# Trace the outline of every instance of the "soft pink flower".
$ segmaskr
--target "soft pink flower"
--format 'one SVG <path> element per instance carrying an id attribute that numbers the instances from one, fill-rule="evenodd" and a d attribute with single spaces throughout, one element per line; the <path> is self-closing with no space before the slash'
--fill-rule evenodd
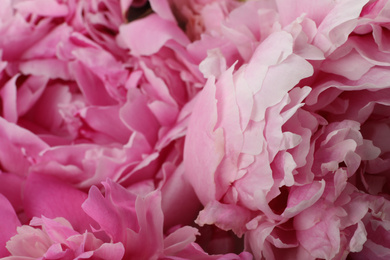
<path id="1" fill-rule="evenodd" d="M 242 4 L 237 1 L 212 1 L 202 7 L 204 9 L 196 8 L 202 10 L 201 15 L 202 19 L 190 17 L 193 19 L 199 19 L 204 31 L 198 36 L 199 40 L 193 42 L 186 48 L 196 62 L 200 63 L 200 70 L 205 73 L 208 62 L 204 59 L 217 51 L 221 53 L 229 67 L 237 62 L 239 67 L 245 62 L 249 61 L 259 43 L 265 39 L 270 33 L 280 30 L 281 26 L 277 19 L 277 13 L 274 1 L 248 1 Z"/>
<path id="2" fill-rule="evenodd" d="M 261 132 L 266 130 L 267 126 L 263 123 L 265 118 L 275 122 L 272 128 L 277 130 L 279 125 L 288 119 L 299 106 L 300 99 L 304 98 L 307 94 L 307 89 L 296 90 L 298 97 L 291 105 L 287 92 L 304 77 L 310 76 L 313 71 L 309 63 L 300 57 L 292 53 L 292 38 L 288 33 L 281 32 L 272 35 L 258 48 L 250 63 L 232 76 L 233 67 L 224 72 L 216 83 L 210 78 L 197 102 L 190 127 L 187 138 L 187 142 L 192 142 L 192 138 L 198 138 L 196 145 L 187 145 L 185 153 L 191 153 L 187 166 L 188 176 L 192 181 L 198 180 L 199 173 L 205 176 L 201 181 L 210 185 L 195 186 L 195 190 L 204 186 L 204 191 L 197 193 L 203 203 L 212 198 L 220 198 L 229 188 L 231 182 L 240 179 L 240 183 L 247 178 L 241 179 L 247 167 L 262 167 L 262 186 L 268 190 L 272 185 L 272 176 L 266 174 L 267 168 L 270 172 L 270 163 L 264 163 L 263 159 L 267 160 L 268 154 L 273 158 L 278 150 L 293 148 L 300 143 L 300 137 L 291 133 L 287 133 L 269 132 L 275 136 L 268 152 L 264 147 L 264 140 L 258 137 Z M 253 187 L 253 183 L 247 185 L 245 189 L 252 194 L 260 187 Z M 278 77 L 279 73 L 287 73 L 288 77 L 278 78 L 278 83 L 275 88 L 273 81 Z M 291 112 L 280 115 L 280 111 L 287 105 Z M 223 112 L 221 119 L 218 112 L 228 108 L 229 113 Z M 276 106 L 274 110 L 266 111 L 266 107 Z M 209 153 L 201 152 L 195 149 L 210 150 Z M 214 178 L 220 180 L 214 188 Z M 203 155 L 208 163 L 201 163 Z M 224 153 L 229 159 L 224 160 Z M 267 50 L 272 46 L 273 52 Z M 274 66 L 267 72 L 269 66 Z M 217 166 L 221 170 L 218 174 Z M 261 88 L 260 82 L 264 82 Z M 217 100 L 225 100 L 218 103 Z M 203 130 L 206 126 L 207 132 Z M 256 159 L 255 155 L 260 157 Z"/>
<path id="3" fill-rule="evenodd" d="M 303 139 L 292 132 L 287 131 L 283 133 L 282 126 L 299 108 L 309 89 L 305 88 L 298 88 L 289 95 L 288 91 L 304 77 L 310 76 L 313 70 L 309 63 L 302 58 L 292 53 L 293 38 L 288 34 L 283 32 L 273 34 L 260 45 L 250 63 L 233 74 L 233 67 L 222 73 L 217 82 L 211 76 L 195 106 L 186 140 L 185 155 L 186 171 L 187 177 L 193 185 L 201 201 L 206 207 L 198 220 L 199 224 L 214 224 L 226 230 L 232 229 L 239 237 L 249 230 L 266 228 L 258 223 L 257 219 L 250 220 L 257 214 L 253 212 L 261 210 L 271 219 L 269 233 L 276 225 L 275 221 L 279 222 L 286 218 L 275 214 L 267 204 L 280 194 L 279 187 L 294 185 L 293 172 L 295 164 L 292 156 L 287 150 L 297 147 Z M 292 209 L 289 218 L 305 208 L 313 204 L 316 200 L 305 203 L 297 209 Z M 248 240 L 256 239 L 260 245 L 267 236 L 254 238 L 249 231 Z M 265 249 L 251 245 L 257 257 Z M 240 216 L 240 219 L 226 217 L 228 213 Z M 213 200 L 220 200 L 223 204 L 216 204 Z M 280 79 L 280 74 L 289 75 Z M 272 46 L 274 52 L 267 51 Z M 320 190 L 318 195 L 315 199 L 322 195 Z M 261 88 L 258 82 L 263 83 Z M 261 138 L 263 135 L 269 139 Z"/>
<path id="4" fill-rule="evenodd" d="M 2 103 L 2 116 L 7 120 L 29 130 L 48 144 L 50 148 L 42 150 L 39 158 L 34 158 L 34 164 L 31 169 L 25 169 L 25 174 L 30 171 L 53 175 L 80 188 L 87 188 L 108 178 L 130 182 L 129 176 L 148 167 L 142 179 L 147 179 L 154 176 L 163 161 L 158 158 L 170 153 L 171 148 L 166 148 L 170 143 L 183 136 L 185 126 L 181 126 L 180 134 L 175 137 L 175 123 L 180 120 L 180 111 L 187 102 L 197 91 L 194 86 L 201 86 L 204 81 L 201 74 L 185 50 L 185 45 L 190 42 L 176 23 L 167 2 L 159 1 L 150 2 L 156 14 L 124 25 L 125 12 L 133 1 L 123 1 L 120 6 L 111 1 L 69 1 L 64 3 L 52 0 L 49 5 L 58 11 L 49 15 L 46 9 L 40 9 L 34 1 L 7 2 L 10 12 L 5 14 L 1 28 L 26 35 L 30 32 L 29 40 L 31 44 L 22 48 L 12 49 L 16 43 L 3 40 L 0 46 L 8 54 L 2 56 L 0 69 L 3 86 L 0 92 Z M 166 30 L 158 30 L 162 35 L 162 41 L 155 41 L 158 45 L 143 44 L 143 47 L 154 49 L 149 53 L 142 53 L 142 58 L 133 50 L 132 39 L 142 40 L 137 31 L 137 24 L 149 23 L 150 19 L 164 22 L 167 29 L 172 30 L 172 36 Z M 12 30 L 14 23 L 21 28 Z M 24 39 L 19 35 L 14 35 L 15 39 Z M 117 42 L 125 42 L 121 47 Z M 41 20 L 35 16 L 44 16 Z M 25 26 L 27 31 L 22 30 Z"/>
<path id="5" fill-rule="evenodd" d="M 60 259 L 89 258 L 112 259 L 253 259 L 316 259 L 387 259 L 390 254 L 389 219 L 390 122 L 389 53 L 389 5 L 387 0 L 342 0 L 338 1 L 278 0 L 182 0 L 68 0 L 2 0 L 0 11 L 0 187 L 1 212 L 0 256 L 9 259 Z"/>
<path id="6" fill-rule="evenodd" d="M 135 188 L 130 187 L 128 190 L 109 180 L 103 183 L 105 190 L 105 197 L 95 186 L 90 189 L 89 196 L 82 206 L 85 212 L 99 224 L 95 231 L 104 231 L 113 242 L 122 242 L 125 248 L 125 258 L 160 259 L 196 259 L 200 258 L 205 259 L 251 259 L 251 255 L 247 253 L 243 253 L 239 256 L 232 254 L 226 256 L 218 255 L 209 255 L 202 250 L 195 242 L 196 238 L 199 234 L 197 229 L 193 227 L 187 226 L 182 227 L 178 226 L 170 230 L 166 235 L 163 229 L 164 215 L 161 205 L 161 192 L 157 190 L 148 191 L 147 186 Z M 181 207 L 177 205 L 174 207 Z"/>
<path id="7" fill-rule="evenodd" d="M 390 241 L 389 234 L 389 219 L 388 215 L 390 207 L 389 200 L 382 197 L 373 196 L 368 197 L 363 198 L 370 202 L 369 205 L 369 211 L 367 215 L 363 218 L 363 221 L 367 235 L 366 237 L 367 241 L 363 246 L 362 252 L 350 254 L 355 259 L 384 259 L 388 258 L 389 254 L 389 249 L 388 251 Z"/>
<path id="8" fill-rule="evenodd" d="M 44 217 L 31 219 L 30 226 L 25 225 L 17 228 L 18 233 L 9 240 L 6 247 L 12 255 L 3 259 L 16 259 L 74 259 L 78 258 L 87 259 L 122 259 L 124 253 L 124 249 L 122 243 L 105 243 L 100 239 L 95 237 L 94 234 L 89 232 L 81 233 L 75 232 L 71 225 L 65 218 L 56 218 L 52 219 Z M 31 226 L 39 227 L 41 228 L 34 228 Z"/>
<path id="9" fill-rule="evenodd" d="M 387 82 L 388 68 L 387 54 L 384 50 L 384 30 L 377 27 L 386 20 L 383 15 L 387 7 L 380 1 L 364 6 L 368 1 L 351 1 L 310 3 L 306 1 L 276 1 L 275 5 L 262 6 L 259 1 L 249 1 L 227 15 L 232 20 L 250 6 L 257 11 L 257 15 L 273 14 L 274 20 L 260 31 L 269 33 L 263 37 L 253 37 L 252 51 L 240 52 L 240 44 L 227 42 L 237 49 L 228 53 L 238 53 L 238 62 L 232 63 L 231 57 L 224 54 L 224 45 L 210 45 L 226 35 L 220 33 L 209 41 L 204 38 L 190 47 L 198 51 L 201 44 L 219 48 L 208 53 L 200 68 L 208 81 L 196 101 L 186 140 L 184 159 L 187 177 L 205 208 L 198 216 L 197 224 L 213 224 L 225 230 L 233 230 L 238 236 L 245 235 L 246 249 L 253 252 L 256 259 L 345 259 L 350 252 L 355 256 L 364 256 L 376 246 L 368 238 L 374 235 L 371 225 L 374 216 L 370 214 L 372 195 L 362 195 L 366 192 L 387 198 L 388 144 L 382 140 L 388 134 L 389 90 Z M 245 26 L 234 29 L 242 35 L 250 35 Z M 384 257 L 390 249 L 385 247 L 376 257 Z M 380 226 L 387 227 L 388 219 L 380 219 Z M 378 214 L 384 214 L 385 210 L 380 207 Z"/>

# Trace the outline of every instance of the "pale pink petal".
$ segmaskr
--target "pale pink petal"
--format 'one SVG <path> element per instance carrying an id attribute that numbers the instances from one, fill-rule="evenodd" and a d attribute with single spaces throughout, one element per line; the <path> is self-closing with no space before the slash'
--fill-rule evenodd
<path id="1" fill-rule="evenodd" d="M 11 0 L 4 0 L 2 4 L 3 6 L 3 7 L 0 12 L 0 19 L 2 22 L 7 21 L 9 21 L 12 17 L 13 15 L 12 4 Z"/>
<path id="2" fill-rule="evenodd" d="M 262 83 L 261 88 L 254 96 L 255 103 L 254 104 L 254 110 L 252 113 L 253 120 L 258 121 L 264 118 L 264 114 L 265 108 L 274 105 L 282 100 L 283 96 L 302 79 L 312 75 L 313 71 L 312 66 L 307 61 L 296 55 L 292 54 L 277 66 L 269 68 L 269 69 Z M 248 78 L 249 84 L 261 86 L 256 82 L 252 75 Z M 286 75 L 286 77 L 278 77 L 281 73 Z M 282 38 L 277 41 L 283 41 L 287 40 Z M 249 73 L 255 73 L 253 70 Z M 278 88 L 275 88 L 275 83 Z M 258 62 L 262 62 L 259 59 Z"/>
<path id="3" fill-rule="evenodd" d="M 206 224 L 211 225 L 215 225 L 221 229 L 226 230 L 233 230 L 240 238 L 245 231 L 244 225 L 251 219 L 251 213 L 246 209 L 237 205 L 222 204 L 217 201 L 212 201 L 207 204 L 205 208 L 199 213 L 196 223 L 202 226 Z"/>
<path id="4" fill-rule="evenodd" d="M 363 223 L 360 221 L 359 220 L 357 228 L 352 237 L 349 244 L 349 248 L 351 252 L 359 252 L 363 249 L 363 245 L 366 243 L 367 239 L 367 232 L 365 228 Z"/>
<path id="5" fill-rule="evenodd" d="M 32 75 L 45 77 L 54 79 L 58 78 L 66 80 L 69 80 L 73 78 L 70 73 L 68 65 L 66 62 L 53 58 L 51 59 L 37 59 L 25 61 L 19 64 L 19 68 L 22 73 L 27 75 L 31 74 Z"/>
<path id="6" fill-rule="evenodd" d="M 310 212 L 308 210 L 302 213 L 307 220 L 312 222 L 312 226 L 306 229 L 297 231 L 297 239 L 306 250 L 310 252 L 311 255 L 317 258 L 332 259 L 336 255 L 339 250 L 340 244 L 340 238 L 339 221 L 335 215 L 334 209 L 329 209 L 325 210 L 318 207 L 314 207 Z M 319 221 L 315 219 L 322 219 Z"/>
<path id="7" fill-rule="evenodd" d="M 199 235 L 198 230 L 195 228 L 189 226 L 185 226 L 176 230 L 167 236 L 164 240 L 164 254 L 167 255 L 175 255 L 176 253 L 181 251 L 196 240 L 196 235 Z"/>
<path id="8" fill-rule="evenodd" d="M 366 0 L 357 1 L 349 0 L 344 0 L 346 1 L 341 1 L 335 5 L 321 22 L 318 27 L 319 34 L 315 37 L 314 41 L 315 45 L 316 45 L 326 53 L 329 53 L 333 51 L 347 40 L 348 35 L 351 33 L 357 24 L 357 20 L 363 7 L 368 1 Z"/>
<path id="9" fill-rule="evenodd" d="M 6 247 L 13 257 L 12 256 L 8 259 L 18 260 L 16 259 L 36 259 L 42 257 L 45 253 L 50 247 L 52 243 L 49 237 L 42 230 L 31 227 L 31 226 L 24 225 L 17 228 L 17 234 L 10 239 L 7 243 Z"/>
<path id="10" fill-rule="evenodd" d="M 75 231 L 74 231 L 72 226 L 66 219 L 61 217 L 61 218 L 52 219 L 42 216 L 41 218 L 33 217 L 33 218 L 30 222 L 31 227 L 32 226 L 40 226 L 54 243 L 64 243 L 68 237 L 73 236 L 79 234 Z"/>
<path id="11" fill-rule="evenodd" d="M 123 244 L 119 243 L 111 244 L 113 243 L 106 243 L 102 245 L 98 248 L 99 249 L 94 250 L 93 255 L 94 256 L 98 258 L 105 259 L 119 260 L 123 259 L 124 253 L 124 248 Z"/>
<path id="12" fill-rule="evenodd" d="M 269 222 L 258 217 L 248 222 L 246 226 L 249 230 L 246 234 L 245 239 L 245 245 L 251 248 L 254 255 L 254 259 L 259 259 L 269 256 L 272 260 L 272 255 L 267 255 L 267 247 L 269 247 L 269 242 L 266 241 L 266 239 L 275 227 L 275 224 Z"/>
<path id="13" fill-rule="evenodd" d="M 325 61 L 322 65 L 322 70 L 326 72 L 335 74 L 343 76 L 351 80 L 358 80 L 375 65 L 369 62 L 365 59 L 358 53 L 353 51 L 348 54 L 340 59 L 334 60 L 330 59 Z"/>
<path id="14" fill-rule="evenodd" d="M 325 185 L 324 180 L 319 182 L 314 182 L 303 186 L 297 187 L 293 187 L 290 191 L 288 198 L 287 206 L 283 214 L 283 215 L 287 217 L 291 217 L 311 206 L 318 200 L 324 191 Z"/>
<path id="15" fill-rule="evenodd" d="M 150 4 L 153 10 L 162 18 L 166 20 L 175 22 L 176 20 L 173 14 L 170 6 L 170 2 L 166 0 L 150 0 Z M 137 2 L 137 0 L 136 1 L 133 2 Z"/>
<path id="16" fill-rule="evenodd" d="M 81 235 L 73 229 L 70 223 L 65 218 L 59 218 L 51 219 L 43 217 L 41 218 L 33 218 L 30 225 L 37 226 L 41 228 L 34 228 L 27 226 L 17 227 L 18 234 L 13 237 L 7 243 L 7 248 L 12 255 L 8 259 L 33 259 L 41 258 L 50 259 L 89 259 L 94 256 L 106 259 L 122 259 L 124 252 L 124 246 L 120 243 L 105 243 L 101 240 L 95 237 L 93 233 L 86 232 Z"/>
<path id="17" fill-rule="evenodd" d="M 191 119 L 186 141 L 187 144 L 184 151 L 184 160 L 187 178 L 189 179 L 202 203 L 205 204 L 216 195 L 215 178 L 215 172 L 224 155 L 224 142 L 223 131 L 221 128 L 215 129 L 217 121 L 217 112 L 215 96 L 216 90 L 214 79 L 210 78 L 206 84 L 203 90 L 200 94 L 194 107 L 194 112 Z M 198 173 L 202 173 L 203 178 L 199 178 Z"/>
<path id="18" fill-rule="evenodd" d="M 54 16 L 52 17 L 60 16 L 64 16 L 68 13 L 68 9 L 66 5 L 64 4 L 59 4 L 58 1 L 54 0 L 48 0 L 50 1 L 42 0 L 30 0 L 26 1 L 22 1 L 14 5 L 14 8 L 23 13 L 33 13 L 37 15 L 46 16 Z"/>
<path id="19" fill-rule="evenodd" d="M 226 66 L 226 62 L 225 58 L 221 52 L 220 49 L 211 49 L 213 50 L 208 50 L 207 54 L 207 58 L 202 61 L 199 65 L 199 70 L 204 74 L 202 75 L 206 78 L 210 78 L 208 77 L 213 76 L 217 78 L 227 69 Z"/>
<path id="20" fill-rule="evenodd" d="M 276 0 L 277 5 L 281 18 L 280 18 L 283 25 L 287 25 L 297 18 L 303 14 L 305 14 L 316 22 L 316 24 L 320 24 L 323 20 L 335 6 L 335 2 L 330 0 L 315 2 L 308 0 L 298 0 L 300 1 L 289 0 L 285 1 L 281 0 Z"/>
<path id="21" fill-rule="evenodd" d="M 145 18 L 128 24 L 120 27 L 120 39 L 130 50 L 133 55 L 150 55 L 156 53 L 167 41 L 172 40 L 176 41 L 182 45 L 186 45 L 190 42 L 188 39 L 178 26 L 174 22 L 163 19 L 156 14 L 152 14 Z M 145 28 L 149 29 L 145 32 Z"/>

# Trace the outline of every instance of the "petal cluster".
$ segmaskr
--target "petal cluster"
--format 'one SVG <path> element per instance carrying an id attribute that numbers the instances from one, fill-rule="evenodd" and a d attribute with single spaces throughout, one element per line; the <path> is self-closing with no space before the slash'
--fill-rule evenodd
<path id="1" fill-rule="evenodd" d="M 196 101 L 187 132 L 184 154 L 186 175 L 204 207 L 196 221 L 199 225 L 214 225 L 244 237 L 246 250 L 252 252 L 255 259 L 365 259 L 385 259 L 389 249 L 384 240 L 373 242 L 373 237 L 386 230 L 387 221 L 383 216 L 379 221 L 374 215 L 386 215 L 388 176 L 386 138 L 388 134 L 390 94 L 385 78 L 389 75 L 385 40 L 387 1 L 342 1 L 338 2 L 280 1 L 248 1 L 229 13 L 224 19 L 219 31 L 206 30 L 202 39 L 192 44 L 190 48 L 199 50 L 206 41 L 217 43 L 219 38 L 226 41 L 213 45 L 211 50 L 204 51 L 205 58 L 198 66 L 208 80 Z M 378 198 L 384 204 L 372 212 Z M 383 227 L 382 232 L 373 227 L 372 221 Z M 223 53 L 229 45 L 229 56 Z"/>
<path id="2" fill-rule="evenodd" d="M 0 257 L 6 259 L 228 259 L 304 260 L 387 259 L 390 255 L 390 195 L 389 191 L 390 153 L 390 55 L 389 40 L 390 4 L 388 0 L 342 0 L 338 1 L 278 0 L 3 0 L 0 4 L 0 228 Z"/>

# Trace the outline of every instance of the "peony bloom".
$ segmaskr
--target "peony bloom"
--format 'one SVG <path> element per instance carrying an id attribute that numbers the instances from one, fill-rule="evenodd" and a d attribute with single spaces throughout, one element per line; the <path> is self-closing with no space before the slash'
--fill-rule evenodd
<path id="1" fill-rule="evenodd" d="M 141 57 L 130 46 L 117 44 L 120 26 L 129 27 L 124 24 L 125 10 L 133 3 L 124 1 L 120 6 L 110 1 L 69 1 L 65 3 L 50 0 L 50 6 L 57 11 L 49 15 L 48 10 L 40 10 L 34 1 L 5 1 L 0 26 L 2 33 L 14 38 L 16 42 L 1 38 L 0 45 L 2 51 L 0 67 L 1 99 L 1 134 L 5 142 L 0 156 L 1 168 L 0 178 L 5 181 L 0 190 L 12 204 L 23 224 L 36 225 L 29 220 L 43 217 L 53 219 L 62 218 L 79 234 L 92 233 L 86 237 L 94 236 L 93 228 L 98 224 L 85 213 L 81 206 L 88 198 L 87 191 L 94 185 L 102 186 L 101 182 L 108 177 L 126 187 L 134 185 L 151 188 L 163 178 L 168 179 L 182 162 L 183 138 L 189 112 L 183 108 L 194 93 L 193 85 L 203 81 L 201 74 L 189 59 L 184 47 L 189 41 L 173 21 L 173 17 L 166 19 L 170 11 L 158 2 L 152 6 L 161 13 L 150 16 L 158 21 L 167 20 L 166 26 L 183 36 L 181 42 L 166 47 L 164 39 L 155 51 Z M 196 199 L 189 206 L 189 215 L 175 220 L 174 197 L 164 201 L 164 206 L 169 213 L 167 228 L 193 221 L 200 204 L 188 184 L 183 198 Z M 182 237 L 180 231 L 177 236 L 167 240 L 168 252 L 176 252 L 175 242 L 180 244 Z M 20 236 L 32 234 L 38 231 L 27 226 L 22 228 Z M 199 246 L 192 246 L 185 250 L 207 256 Z M 5 243 L 17 230 L 6 231 L 1 241 Z M 138 32 L 125 32 L 121 34 L 125 42 Z M 190 240 L 195 240 L 196 228 L 189 228 Z M 14 238 L 13 242 L 14 248 L 18 248 L 23 240 Z M 167 67 L 162 72 L 155 69 L 165 63 Z M 163 193 L 172 194 L 173 187 L 164 189 Z M 105 243 L 110 243 L 107 237 L 96 236 Z M 182 47 L 181 53 L 175 53 L 172 48 Z M 162 233 L 154 239 L 162 244 Z M 135 235 L 133 243 L 141 243 Z M 161 198 L 156 207 L 161 207 Z M 28 39 L 28 45 L 21 44 Z M 20 254 L 11 250 L 14 255 Z M 16 48 L 18 44 L 24 48 Z"/>
<path id="2" fill-rule="evenodd" d="M 24 170 L 23 177 L 29 172 L 51 175 L 86 191 L 93 185 L 98 185 L 107 178 L 127 184 L 155 177 L 165 158 L 171 158 L 177 166 L 181 161 L 181 147 L 188 112 L 179 112 L 198 90 L 194 87 L 203 85 L 204 79 L 184 49 L 189 40 L 176 24 L 167 2 L 159 1 L 151 2 L 155 14 L 125 25 L 125 14 L 129 6 L 146 4 L 123 0 L 120 5 L 109 1 L 70 1 L 62 3 L 50 0 L 50 5 L 57 11 L 49 14 L 47 10 L 39 9 L 34 1 L 6 1 L 3 21 L 0 25 L 4 33 L 15 38 L 17 43 L 4 39 L 0 43 L 3 53 L 0 67 L 2 88 L 0 93 L 3 118 L 29 131 L 45 142 L 45 146 Z M 144 48 L 153 49 L 137 51 L 131 39 L 142 41 L 137 30 L 145 23 L 151 26 L 163 22 L 168 32 L 160 29 L 162 39 L 157 45 L 143 44 Z M 29 45 L 22 48 L 13 48 L 24 40 L 23 35 L 29 35 Z"/>
<path id="3" fill-rule="evenodd" d="M 29 226 L 25 225 L 17 228 L 18 234 L 12 237 L 7 243 L 7 249 L 12 255 L 3 259 L 18 259 L 74 259 L 78 258 L 85 259 L 122 259 L 124 253 L 124 249 L 122 243 L 105 243 L 101 240 L 95 237 L 92 233 L 86 232 L 81 234 L 73 230 L 72 226 L 65 218 L 59 218 L 51 219 L 44 217 L 32 219 Z M 40 227 L 42 229 L 30 227 L 32 226 Z"/>
<path id="4" fill-rule="evenodd" d="M 304 0 L 119 0 L 2 0 L 0 7 L 0 149 L 0 257 L 7 259 L 240 259 L 301 259 L 305 260 L 386 259 L 390 256 L 389 229 L 390 111 L 389 0 L 369 0 L 312 1 Z"/>
<path id="5" fill-rule="evenodd" d="M 388 199 L 385 189 L 387 185 L 387 145 L 383 141 L 388 129 L 389 89 L 386 80 L 388 73 L 387 53 L 384 49 L 384 28 L 377 25 L 384 22 L 387 5 L 380 1 L 338 2 L 309 3 L 305 1 L 276 1 L 273 5 L 263 6 L 257 1 L 250 1 L 231 12 L 231 16 L 246 6 L 257 7 L 257 14 L 276 13 L 274 23 L 268 26 L 268 35 L 253 42 L 254 51 L 231 65 L 230 57 L 223 54 L 222 47 L 209 53 L 201 68 L 208 81 L 197 99 L 189 126 L 184 153 L 186 175 L 204 206 L 196 222 L 201 225 L 215 225 L 224 230 L 232 230 L 236 235 L 245 237 L 246 250 L 252 251 L 256 259 L 345 259 L 351 253 L 352 257 L 384 259 L 390 249 L 382 242 L 372 240 L 375 232 L 372 227 L 375 216 L 385 214 L 386 208 L 373 206 L 378 195 Z M 385 230 L 389 222 L 384 216 L 375 222 Z M 236 31 L 249 34 L 245 27 L 237 27 Z"/>
<path id="6" fill-rule="evenodd" d="M 82 207 L 86 213 L 98 223 L 97 232 L 103 232 L 114 242 L 120 242 L 124 245 L 125 251 L 124 259 L 200 259 L 251 259 L 251 255 L 246 252 L 242 253 L 238 256 L 233 254 L 224 255 L 209 255 L 203 251 L 201 247 L 195 243 L 196 237 L 199 234 L 196 228 L 188 226 L 173 226 L 168 231 L 164 232 L 163 228 L 164 224 L 164 214 L 162 206 L 162 193 L 158 190 L 151 190 L 152 187 L 146 183 L 131 187 L 128 190 L 109 180 L 103 183 L 105 190 L 105 196 L 95 187 L 91 187 L 88 199 L 83 203 Z M 180 204 L 169 208 L 180 208 Z"/>

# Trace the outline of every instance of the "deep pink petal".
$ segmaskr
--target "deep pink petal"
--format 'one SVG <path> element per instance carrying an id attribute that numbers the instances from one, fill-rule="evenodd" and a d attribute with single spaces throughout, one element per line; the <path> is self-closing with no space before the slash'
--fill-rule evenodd
<path id="1" fill-rule="evenodd" d="M 27 179 L 23 195 L 24 197 L 24 206 L 26 215 L 30 218 L 44 216 L 48 218 L 63 217 L 69 221 L 76 231 L 83 232 L 86 230 L 90 230 L 90 225 L 94 225 L 94 223 L 83 211 L 81 207 L 82 203 L 87 199 L 87 194 L 72 187 L 72 186 L 53 177 L 36 173 L 31 173 Z"/>
<path id="2" fill-rule="evenodd" d="M 16 234 L 16 228 L 21 225 L 21 224 L 12 206 L 5 196 L 4 197 L 1 193 L 0 195 L 0 202 L 1 206 L 0 215 L 0 227 L 1 231 L 0 236 L 0 257 L 4 257 L 9 255 L 9 253 L 5 247 L 6 243 L 10 238 Z"/>

